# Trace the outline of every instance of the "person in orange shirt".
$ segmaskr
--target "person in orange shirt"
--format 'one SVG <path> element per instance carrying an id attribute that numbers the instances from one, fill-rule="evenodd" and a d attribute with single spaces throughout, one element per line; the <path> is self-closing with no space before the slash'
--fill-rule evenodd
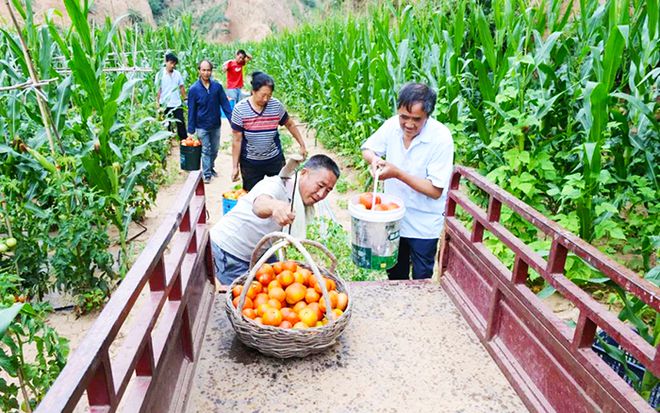
<path id="1" fill-rule="evenodd" d="M 226 61 L 222 66 L 222 70 L 226 73 L 227 80 L 226 85 L 226 92 L 228 97 L 231 101 L 232 107 L 241 99 L 241 89 L 244 85 L 243 74 L 243 68 L 252 57 L 244 49 L 239 49 L 236 53 L 236 55 L 234 59 Z"/>

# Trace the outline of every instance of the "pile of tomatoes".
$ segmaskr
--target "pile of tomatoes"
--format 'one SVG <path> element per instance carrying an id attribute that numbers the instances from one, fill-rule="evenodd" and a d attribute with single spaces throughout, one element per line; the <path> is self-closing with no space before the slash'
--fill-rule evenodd
<path id="1" fill-rule="evenodd" d="M 329 321 L 326 316 L 326 304 L 321 288 L 312 272 L 290 260 L 271 264 L 265 264 L 256 272 L 256 279 L 250 284 L 242 311 L 243 316 L 252 320 L 259 324 L 289 329 L 305 329 L 325 326 Z M 348 297 L 346 293 L 337 291 L 335 281 L 327 277 L 323 277 L 331 305 L 331 310 L 335 318 L 341 317 L 348 304 Z M 237 285 L 232 288 L 233 306 L 238 308 L 239 299 L 244 287 L 243 285 Z"/>
<path id="2" fill-rule="evenodd" d="M 230 190 L 232 191 L 227 191 L 222 194 L 223 198 L 231 200 L 236 200 L 245 195 L 248 193 L 245 189 L 241 188 L 240 189 Z"/>
<path id="3" fill-rule="evenodd" d="M 188 146 L 195 147 L 202 146 L 202 144 L 200 140 L 194 137 L 188 137 L 181 141 L 181 146 Z"/>
<path id="4" fill-rule="evenodd" d="M 372 192 L 367 192 L 359 195 L 358 201 L 355 205 L 356 207 L 368 210 L 379 211 L 386 211 L 393 210 L 401 208 L 399 205 L 393 202 L 386 203 L 382 203 L 381 197 L 377 194 L 374 199 Z"/>

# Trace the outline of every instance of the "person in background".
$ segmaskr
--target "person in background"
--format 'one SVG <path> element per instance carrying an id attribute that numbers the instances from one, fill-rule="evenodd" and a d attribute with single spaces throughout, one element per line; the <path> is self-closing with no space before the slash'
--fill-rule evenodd
<path id="1" fill-rule="evenodd" d="M 421 83 L 406 83 L 399 92 L 397 103 L 397 114 L 386 121 L 361 147 L 364 159 L 370 164 L 373 175 L 378 168 L 379 179 L 384 180 L 384 193 L 397 196 L 404 201 L 406 212 L 400 224 L 400 241 L 397 264 L 387 272 L 390 279 L 409 279 L 411 263 L 413 279 L 430 278 L 433 274 L 434 261 L 439 237 L 443 227 L 446 198 L 446 189 L 449 184 L 453 168 L 454 145 L 450 131 L 445 125 L 430 117 L 433 113 L 436 101 L 436 93 L 426 85 Z"/>
<path id="2" fill-rule="evenodd" d="M 198 64 L 199 78 L 191 87 L 188 93 L 188 132 L 190 137 L 196 135 L 202 143 L 202 166 L 204 183 L 209 183 L 213 177 L 218 175 L 214 168 L 214 164 L 219 149 L 221 117 L 220 110 L 222 109 L 227 119 L 231 119 L 231 108 L 223 87 L 216 81 L 211 78 L 213 69 L 212 63 L 207 60 L 203 60 Z"/>
<path id="3" fill-rule="evenodd" d="M 339 166 L 327 155 L 313 155 L 304 165 L 298 176 L 296 187 L 294 189 L 294 180 L 289 177 L 272 176 L 264 178 L 246 195 L 240 198 L 234 208 L 211 229 L 210 234 L 216 276 L 222 284 L 229 285 L 238 277 L 247 271 L 253 250 L 264 235 L 274 231 L 281 231 L 284 226 L 291 225 L 293 229 L 292 236 L 305 237 L 306 226 L 314 219 L 314 204 L 324 199 L 332 190 L 340 174 Z"/>
<path id="4" fill-rule="evenodd" d="M 235 58 L 227 61 L 222 65 L 222 69 L 226 74 L 226 81 L 227 95 L 230 100 L 232 100 L 234 105 L 241 99 L 241 90 L 244 84 L 243 75 L 243 67 L 253 58 L 245 50 L 239 49 L 236 53 Z"/>
<path id="5" fill-rule="evenodd" d="M 279 126 L 284 125 L 298 143 L 300 147 L 300 154 L 305 158 L 307 154 L 306 146 L 300 133 L 281 102 L 272 96 L 274 89 L 274 83 L 273 78 L 263 72 L 254 72 L 251 77 L 252 95 L 248 98 L 241 101 L 234 108 L 231 121 L 233 135 L 232 152 L 232 159 L 233 165 L 232 178 L 235 182 L 239 177 L 239 168 L 243 183 L 243 188 L 248 191 L 266 176 L 277 175 L 285 163 L 284 157 L 278 131 Z"/>
<path id="6" fill-rule="evenodd" d="M 176 125 L 177 135 L 181 141 L 187 137 L 182 103 L 186 98 L 186 91 L 184 85 L 183 78 L 179 71 L 175 69 L 178 63 L 178 59 L 174 53 L 167 53 L 165 57 L 165 67 L 158 72 L 155 82 L 157 89 L 157 105 L 164 108 L 164 116 L 167 118 L 171 116 L 174 118 L 174 122 L 170 122 L 170 130 Z"/>

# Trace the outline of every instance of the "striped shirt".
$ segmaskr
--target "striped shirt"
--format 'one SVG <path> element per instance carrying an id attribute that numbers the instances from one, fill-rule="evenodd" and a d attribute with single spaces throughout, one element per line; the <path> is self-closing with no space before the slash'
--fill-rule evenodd
<path id="1" fill-rule="evenodd" d="M 279 138 L 278 127 L 285 124 L 289 117 L 282 103 L 277 98 L 271 98 L 266 105 L 261 113 L 257 112 L 252 106 L 249 99 L 245 99 L 236 104 L 232 114 L 231 123 L 233 131 L 243 132 L 243 139 L 241 147 L 241 160 L 254 161 L 266 161 L 278 156 L 282 153 L 281 143 Z"/>

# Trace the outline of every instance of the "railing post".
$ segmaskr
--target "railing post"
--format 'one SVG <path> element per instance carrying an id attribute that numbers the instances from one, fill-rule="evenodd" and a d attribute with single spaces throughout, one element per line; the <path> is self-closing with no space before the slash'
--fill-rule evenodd
<path id="1" fill-rule="evenodd" d="M 191 325 L 189 315 L 188 307 L 186 306 L 184 310 L 182 315 L 181 334 L 181 341 L 183 352 L 186 358 L 191 361 L 194 360 L 194 353 L 192 336 Z"/>
<path id="2" fill-rule="evenodd" d="M 136 376 L 152 376 L 155 367 L 155 363 L 153 351 L 153 347 L 151 338 L 148 338 L 144 347 L 138 359 L 137 364 L 135 370 Z"/>
<path id="3" fill-rule="evenodd" d="M 579 316 L 572 343 L 573 350 L 576 350 L 580 348 L 590 348 L 593 342 L 596 333 L 597 325 L 587 316 L 585 311 L 582 310 Z"/>
<path id="4" fill-rule="evenodd" d="M 114 383 L 112 377 L 111 365 L 107 351 L 104 351 L 99 364 L 96 369 L 87 387 L 87 394 L 90 408 L 106 406 L 114 407 L 115 403 L 115 394 Z"/>
<path id="5" fill-rule="evenodd" d="M 191 230 L 190 213 L 190 206 L 188 205 L 182 218 L 181 222 L 179 226 L 179 231 L 184 232 L 188 232 Z"/>
<path id="6" fill-rule="evenodd" d="M 515 284 L 522 284 L 526 282 L 528 275 L 529 266 L 524 260 L 519 257 L 521 256 L 516 255 L 512 272 L 512 282 Z"/>
<path id="7" fill-rule="evenodd" d="M 165 288 L 165 269 L 162 255 L 158 261 L 151 274 L 149 278 L 149 282 L 150 290 L 155 292 L 158 291 L 163 291 Z"/>
<path id="8" fill-rule="evenodd" d="M 554 238 L 553 240 L 551 249 L 547 265 L 547 271 L 552 274 L 563 274 L 567 255 L 567 249 L 563 245 L 559 243 L 558 238 Z"/>

